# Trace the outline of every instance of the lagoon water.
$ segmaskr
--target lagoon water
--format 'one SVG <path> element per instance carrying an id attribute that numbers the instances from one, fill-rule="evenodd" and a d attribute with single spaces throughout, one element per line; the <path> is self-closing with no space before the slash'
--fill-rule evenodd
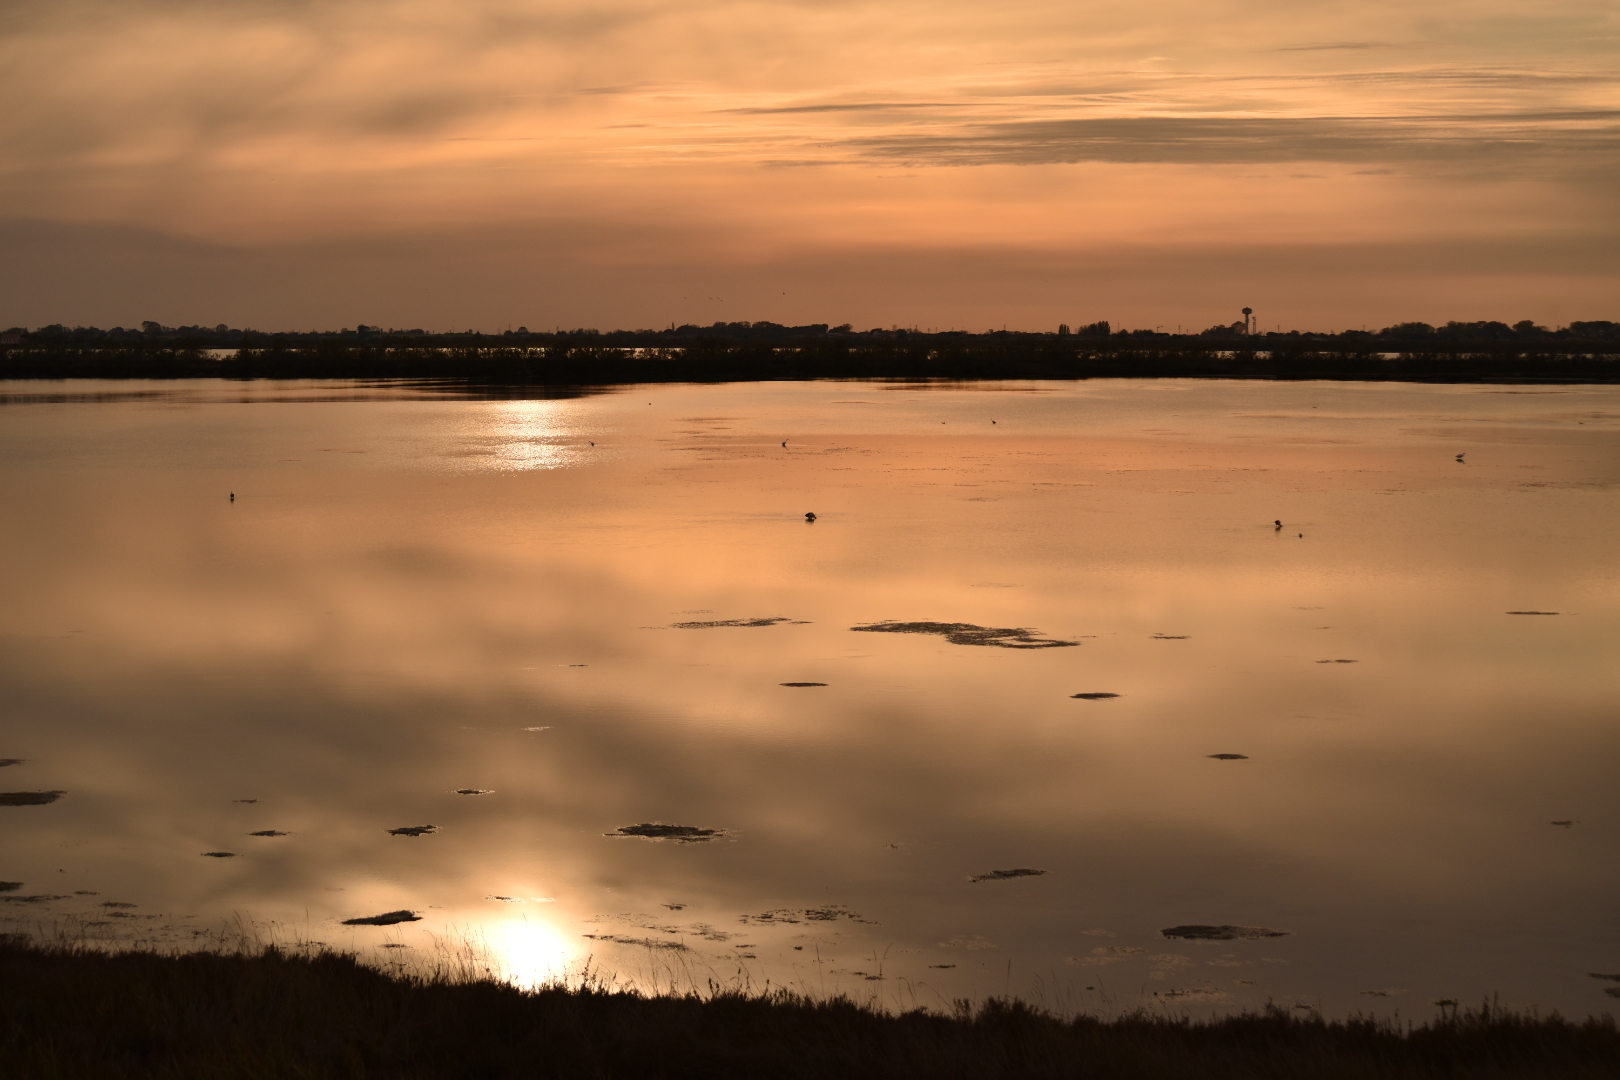
<path id="1" fill-rule="evenodd" d="M 1620 962 L 1620 387 L 1101 381 L 956 385 L 828 383 L 634 387 L 551 400 L 466 398 L 444 388 L 348 383 L 9 383 L 0 389 L 0 759 L 0 791 L 65 791 L 48 805 L 0 806 L 0 928 L 179 944 L 233 919 L 381 957 L 473 938 L 505 976 L 526 982 L 588 962 L 622 985 L 776 984 L 912 1007 L 1009 992 L 1056 1008 L 1231 1010 L 1262 1004 L 1429 1015 L 1437 998 L 1603 1012 Z M 967 624 L 1028 634 L 989 639 L 856 631 L 882 621 Z M 719 831 L 687 841 L 610 834 L 645 822 Z M 1164 936 L 1187 925 L 1287 931 L 1212 941 Z M 342 922 L 398 909 L 421 916 L 390 927 Z"/>

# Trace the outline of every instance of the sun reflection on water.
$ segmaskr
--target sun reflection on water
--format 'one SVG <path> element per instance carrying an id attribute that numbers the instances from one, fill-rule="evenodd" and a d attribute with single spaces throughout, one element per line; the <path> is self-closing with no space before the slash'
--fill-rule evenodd
<path id="1" fill-rule="evenodd" d="M 494 963 L 497 976 L 523 989 L 531 990 L 564 976 L 578 958 L 578 950 L 565 936 L 547 922 L 526 916 L 487 925 L 484 931 L 491 959 Z"/>
<path id="2" fill-rule="evenodd" d="M 550 400 L 480 402 L 461 428 L 463 447 L 459 455 L 468 459 L 472 468 L 514 472 L 575 467 L 601 456 L 592 437 L 599 433 L 580 427 L 578 409 L 570 409 L 570 402 Z"/>

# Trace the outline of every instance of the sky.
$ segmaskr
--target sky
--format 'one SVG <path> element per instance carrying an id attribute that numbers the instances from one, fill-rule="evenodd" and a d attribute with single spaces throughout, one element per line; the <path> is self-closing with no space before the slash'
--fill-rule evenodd
<path id="1" fill-rule="evenodd" d="M 0 314 L 2 325 L 210 324 L 290 331 L 364 325 L 442 329 L 637 328 L 737 320 L 957 329 L 1054 329 L 1060 323 L 1199 330 L 1255 308 L 1262 329 L 1339 330 L 1407 321 L 1620 319 L 1620 7 L 1596 0 L 1140 1 L 1129 5 L 1041 0 L 597 0 L 5 0 L 0 6 Z"/>

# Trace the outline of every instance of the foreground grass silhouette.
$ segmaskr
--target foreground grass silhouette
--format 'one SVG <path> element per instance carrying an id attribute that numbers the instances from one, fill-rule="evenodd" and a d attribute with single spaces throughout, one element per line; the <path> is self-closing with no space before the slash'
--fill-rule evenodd
<path id="1" fill-rule="evenodd" d="M 339 955 L 294 956 L 271 949 L 252 955 L 119 953 L 0 944 L 0 1075 L 12 1080 L 43 1078 L 400 1078 L 803 1078 L 1137 1078 L 1155 1080 L 1431 1078 L 1611 1078 L 1620 1074 L 1620 1035 L 1611 1018 L 1573 1022 L 1493 1010 L 1460 1010 L 1415 1028 L 1373 1019 L 1330 1023 L 1277 1010 L 1208 1022 L 1139 1015 L 1112 1020 L 1060 1019 L 1015 1002 L 993 1001 L 949 1015 L 879 1013 L 847 1000 L 815 1001 L 791 994 L 652 997 L 578 988 L 526 992 L 497 982 L 396 978 Z"/>

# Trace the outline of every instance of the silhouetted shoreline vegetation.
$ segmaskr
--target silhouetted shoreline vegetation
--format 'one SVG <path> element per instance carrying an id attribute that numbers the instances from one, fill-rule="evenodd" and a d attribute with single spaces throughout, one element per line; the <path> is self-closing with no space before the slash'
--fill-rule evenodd
<path id="1" fill-rule="evenodd" d="M 356 330 L 270 334 L 224 327 L 165 328 L 149 322 L 143 330 L 52 327 L 0 334 L 0 378 L 434 379 L 505 385 L 600 386 L 635 383 L 855 379 L 956 379 L 1217 378 L 1445 382 L 1610 382 L 1620 378 L 1620 323 L 1588 320 L 1552 331 L 1529 323 L 1407 323 L 1374 332 L 1245 334 L 1234 327 L 1218 327 L 1196 334 L 1168 334 L 1145 330 L 1113 331 L 1106 322 L 1061 332 L 931 332 L 734 322 L 654 330 L 433 334 L 362 327 Z"/>
<path id="2" fill-rule="evenodd" d="M 583 982 L 526 991 L 504 983 L 464 976 L 388 974 L 336 953 L 111 953 L 0 942 L 0 1075 L 21 1080 L 175 1078 L 539 1078 L 926 1078 L 930 1080 L 1068 1077 L 1145 1080 L 1448 1078 L 1610 1078 L 1620 1057 L 1620 1036 L 1611 1017 L 1573 1021 L 1485 1007 L 1473 1009 L 1442 1003 L 1435 1018 L 1416 1024 L 1387 1019 L 1324 1020 L 1313 1013 L 1280 1009 L 1203 1021 L 1145 1011 L 1111 1019 L 1059 1017 L 1016 1001 L 960 1002 L 952 1013 L 886 1013 L 844 998 L 818 1000 L 782 991 L 647 996 Z"/>

